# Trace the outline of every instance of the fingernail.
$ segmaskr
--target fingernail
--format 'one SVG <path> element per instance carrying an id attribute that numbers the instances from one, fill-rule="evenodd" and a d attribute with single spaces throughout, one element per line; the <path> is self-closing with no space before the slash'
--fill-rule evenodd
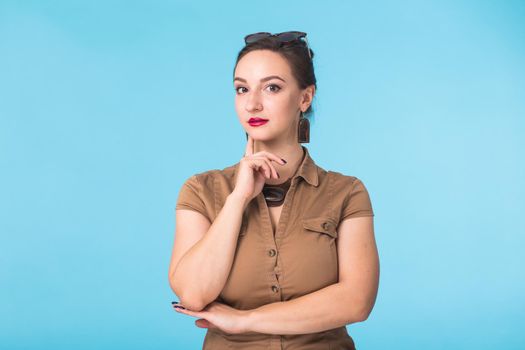
<path id="1" fill-rule="evenodd" d="M 182 306 L 176 305 L 175 305 L 174 308 L 187 309 Z"/>
<path id="2" fill-rule="evenodd" d="M 286 160 L 285 160 L 281 158 L 282 161 L 286 164 L 287 163 Z"/>
<path id="3" fill-rule="evenodd" d="M 180 302 L 174 301 L 170 302 L 173 304 L 177 304 Z"/>

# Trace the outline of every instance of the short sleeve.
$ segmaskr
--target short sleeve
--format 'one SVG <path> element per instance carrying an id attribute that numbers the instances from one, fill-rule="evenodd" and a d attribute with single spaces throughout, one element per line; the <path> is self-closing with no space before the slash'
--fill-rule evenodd
<path id="1" fill-rule="evenodd" d="M 207 212 L 206 207 L 202 198 L 202 186 L 198 179 L 196 175 L 191 175 L 183 184 L 179 192 L 178 198 L 175 209 L 187 209 L 196 211 L 200 213 L 210 220 L 209 216 Z"/>
<path id="2" fill-rule="evenodd" d="M 357 178 L 353 181 L 351 190 L 345 199 L 342 212 L 341 220 L 353 217 L 374 216 L 374 215 L 369 194 L 364 184 L 360 179 Z"/>

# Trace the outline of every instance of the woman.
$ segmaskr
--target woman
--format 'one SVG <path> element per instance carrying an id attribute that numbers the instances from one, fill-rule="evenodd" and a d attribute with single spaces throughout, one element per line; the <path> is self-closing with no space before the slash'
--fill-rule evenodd
<path id="1" fill-rule="evenodd" d="M 246 152 L 239 162 L 223 169 L 215 169 L 190 176 L 182 186 L 176 206 L 176 235 L 169 271 L 169 283 L 181 303 L 173 303 L 176 311 L 198 318 L 196 325 L 207 329 L 203 349 L 355 349 L 353 339 L 348 335 L 345 325 L 366 320 L 374 305 L 378 288 L 379 264 L 373 229 L 373 212 L 367 189 L 358 178 L 333 171 L 327 171 L 315 164 L 306 147 L 300 144 L 309 142 L 309 123 L 304 114 L 311 114 L 311 105 L 316 86 L 311 50 L 302 31 L 276 34 L 256 33 L 245 37 L 246 46 L 239 53 L 234 71 L 235 105 L 240 122 L 247 134 Z"/>

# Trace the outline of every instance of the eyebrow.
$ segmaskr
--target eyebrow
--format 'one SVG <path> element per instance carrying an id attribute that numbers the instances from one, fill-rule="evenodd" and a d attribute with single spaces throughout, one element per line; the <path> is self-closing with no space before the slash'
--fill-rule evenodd
<path id="1" fill-rule="evenodd" d="M 271 75 L 273 76 L 268 76 L 264 78 L 261 79 L 260 82 L 264 82 L 273 79 L 278 79 L 284 81 L 282 82 L 286 82 L 285 80 L 280 77 L 276 75 Z M 236 80 L 247 83 L 246 79 L 244 79 L 240 77 L 235 77 L 234 79 L 234 83 Z"/>

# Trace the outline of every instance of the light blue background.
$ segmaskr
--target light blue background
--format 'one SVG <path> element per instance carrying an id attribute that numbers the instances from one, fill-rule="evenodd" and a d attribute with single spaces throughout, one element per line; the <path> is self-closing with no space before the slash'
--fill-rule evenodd
<path id="1" fill-rule="evenodd" d="M 359 349 L 525 349 L 524 203 L 525 69 L 525 1 L 266 1 L 262 2 L 84 1 L 0 1 L 0 348 L 9 349 L 200 349 L 206 330 L 194 326 L 195 318 L 173 312 L 169 301 L 176 299 L 168 285 L 167 272 L 174 235 L 174 206 L 182 182 L 192 174 L 237 163 L 244 150 L 245 136 L 235 114 L 232 69 L 245 34 L 261 31 L 305 30 L 314 53 L 318 87 L 309 149 L 315 161 L 324 168 L 360 177 L 368 188 L 375 213 L 375 229 L 381 264 L 380 289 L 375 307 L 367 322 L 347 326 Z"/>

